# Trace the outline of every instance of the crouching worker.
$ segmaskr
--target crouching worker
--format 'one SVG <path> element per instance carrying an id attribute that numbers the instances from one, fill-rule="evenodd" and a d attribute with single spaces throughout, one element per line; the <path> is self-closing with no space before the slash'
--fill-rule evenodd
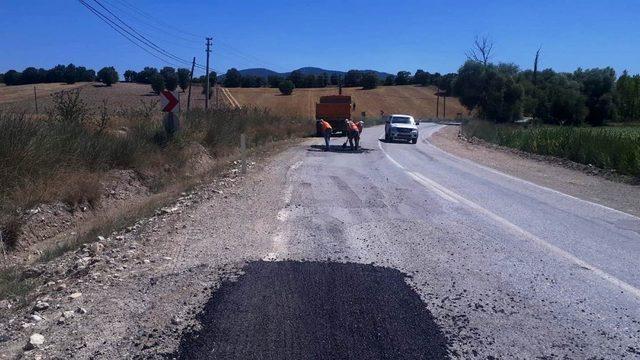
<path id="1" fill-rule="evenodd" d="M 323 119 L 319 119 L 317 123 L 319 129 L 321 134 L 323 135 L 325 142 L 325 150 L 323 151 L 329 151 L 330 149 L 330 141 L 331 137 L 332 129 L 331 125 L 328 122 Z"/>
<path id="2" fill-rule="evenodd" d="M 354 147 L 357 151 L 359 147 L 360 135 L 360 131 L 358 125 L 351 121 L 347 119 L 348 120 L 345 120 L 347 131 L 347 141 L 349 142 L 350 148 L 353 152 Z M 346 143 L 342 147 L 346 147 Z"/>

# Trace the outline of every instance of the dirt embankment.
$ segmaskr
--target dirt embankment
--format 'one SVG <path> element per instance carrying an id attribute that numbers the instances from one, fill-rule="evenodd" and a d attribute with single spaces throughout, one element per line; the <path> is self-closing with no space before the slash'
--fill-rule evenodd
<path id="1" fill-rule="evenodd" d="M 530 154 L 477 141 L 469 141 L 458 136 L 459 126 L 447 126 L 433 135 L 430 140 L 433 144 L 450 153 L 508 174 L 579 198 L 607 206 L 640 217 L 640 186 L 618 180 L 626 180 L 595 168 L 560 159 Z"/>
<path id="2" fill-rule="evenodd" d="M 240 163 L 236 161 L 218 177 L 181 194 L 175 202 L 158 210 L 155 215 L 138 221 L 124 230 L 98 237 L 97 241 L 65 254 L 48 263 L 35 263 L 26 274 L 35 283 L 33 294 L 24 305 L 0 300 L 0 358 L 132 358 L 164 358 L 175 351 L 182 333 L 198 328 L 194 318 L 223 278 L 233 277 L 246 258 L 266 254 L 270 248 L 274 222 L 266 222 L 282 205 L 282 199 L 272 198 L 277 192 L 265 192 L 264 187 L 281 188 L 287 167 L 260 164 L 262 159 L 257 159 L 258 165 L 251 163 L 248 177 L 240 176 Z"/>

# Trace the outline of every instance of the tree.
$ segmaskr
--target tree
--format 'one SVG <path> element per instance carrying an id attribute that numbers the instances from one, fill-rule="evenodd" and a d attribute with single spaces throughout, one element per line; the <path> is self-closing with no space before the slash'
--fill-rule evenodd
<path id="1" fill-rule="evenodd" d="M 137 74 L 135 81 L 141 83 L 147 84 L 151 84 L 152 81 L 159 72 L 156 68 L 152 67 L 145 67 L 144 69 Z"/>
<path id="2" fill-rule="evenodd" d="M 391 75 L 388 75 L 385 79 L 384 84 L 382 85 L 387 86 L 393 86 L 395 82 L 395 76 Z"/>
<path id="3" fill-rule="evenodd" d="M 0 83 L 4 83 L 4 74 L 2 73 L 0 73 Z"/>
<path id="4" fill-rule="evenodd" d="M 137 74 L 135 71 L 131 70 L 126 70 L 124 73 L 124 78 L 126 82 L 132 82 L 136 80 Z"/>
<path id="5" fill-rule="evenodd" d="M 63 82 L 64 80 L 64 75 L 66 70 L 66 66 L 64 65 L 56 65 L 55 67 L 51 69 L 46 72 L 46 82 L 51 83 Z"/>
<path id="6" fill-rule="evenodd" d="M 361 84 L 364 90 L 376 89 L 378 83 L 378 79 L 377 75 L 373 72 L 367 71 L 363 76 L 361 82 Z"/>
<path id="7" fill-rule="evenodd" d="M 582 83 L 582 92 L 586 98 L 586 104 L 589 110 L 586 121 L 593 126 L 599 126 L 604 125 L 605 121 L 613 119 L 616 111 L 613 99 L 613 92 L 616 78 L 615 72 L 612 68 L 608 67 L 603 69 L 597 68 L 585 70 L 579 69 L 573 73 L 573 78 Z"/>
<path id="8" fill-rule="evenodd" d="M 421 69 L 417 69 L 414 75 L 412 83 L 418 85 L 426 86 L 428 84 L 429 78 L 429 74 Z"/>
<path id="9" fill-rule="evenodd" d="M 226 73 L 224 77 L 223 84 L 226 87 L 232 88 L 233 87 L 240 87 L 242 82 L 242 76 L 239 71 L 235 68 L 230 68 Z"/>
<path id="10" fill-rule="evenodd" d="M 178 81 L 178 76 L 174 73 L 170 73 L 163 77 L 165 82 L 165 88 L 170 91 L 174 91 L 177 89 L 179 80 Z"/>
<path id="11" fill-rule="evenodd" d="M 326 87 L 329 83 L 329 75 L 326 73 L 324 73 L 317 77 L 317 86 L 322 88 Z"/>
<path id="12" fill-rule="evenodd" d="M 175 75 L 176 71 L 175 68 L 167 66 L 165 67 L 163 67 L 160 71 L 160 75 L 162 75 L 165 79 L 166 82 L 167 77 L 171 75 Z"/>
<path id="13" fill-rule="evenodd" d="M 282 95 L 290 95 L 293 93 L 295 86 L 292 80 L 285 80 L 279 83 L 279 91 L 280 91 Z"/>
<path id="14" fill-rule="evenodd" d="M 621 120 L 624 121 L 632 121 L 640 119 L 640 75 L 630 76 L 625 70 L 616 83 L 617 103 L 618 112 Z"/>
<path id="15" fill-rule="evenodd" d="M 104 67 L 98 72 L 97 76 L 98 80 L 103 83 L 107 86 L 111 86 L 113 84 L 118 82 L 119 80 L 119 76 L 117 72 L 114 67 Z"/>
<path id="16" fill-rule="evenodd" d="M 316 76 L 312 74 L 309 74 L 304 77 L 304 78 L 302 87 L 307 88 L 312 88 L 316 87 L 317 80 Z"/>
<path id="17" fill-rule="evenodd" d="M 302 88 L 304 84 L 304 80 L 303 75 L 299 70 L 295 70 L 290 73 L 287 79 L 291 81 L 297 89 L 298 88 Z"/>
<path id="18" fill-rule="evenodd" d="M 336 73 L 333 73 L 330 77 L 330 84 L 335 86 L 339 84 L 340 80 L 340 76 Z"/>
<path id="19" fill-rule="evenodd" d="M 161 91 L 165 90 L 165 81 L 163 77 L 159 74 L 155 74 L 150 80 L 151 87 L 153 91 L 156 95 L 159 95 Z"/>
<path id="20" fill-rule="evenodd" d="M 409 84 L 410 80 L 410 76 L 411 76 L 410 72 L 406 71 L 399 71 L 395 79 L 395 84 L 398 85 L 405 85 Z"/>
<path id="21" fill-rule="evenodd" d="M 188 87 L 191 74 L 190 70 L 185 68 L 179 68 L 177 71 L 178 85 L 182 89 L 183 93 Z"/>
<path id="22" fill-rule="evenodd" d="M 466 53 L 468 60 L 470 60 L 481 63 L 485 66 L 487 66 L 493 54 L 493 48 L 494 44 L 489 38 L 485 37 L 480 38 L 479 39 L 477 35 L 474 40 L 474 44 L 472 48 Z"/>
<path id="23" fill-rule="evenodd" d="M 346 87 L 354 87 L 361 86 L 362 74 L 362 72 L 358 70 L 349 70 L 345 75 L 344 80 L 344 84 L 342 84 Z"/>
<path id="24" fill-rule="evenodd" d="M 522 107 L 523 87 L 517 83 L 512 74 L 513 66 L 497 66 L 490 64 L 485 65 L 474 60 L 468 60 L 459 70 L 452 87 L 453 93 L 458 96 L 459 100 L 469 111 L 478 110 L 480 117 L 498 122 L 504 122 L 516 120 L 521 116 Z"/>
<path id="25" fill-rule="evenodd" d="M 21 84 L 34 84 L 39 82 L 39 78 L 38 71 L 36 68 L 32 67 L 28 67 L 22 71 L 21 82 Z"/>
<path id="26" fill-rule="evenodd" d="M 15 70 L 11 70 L 7 71 L 4 75 L 4 83 L 8 86 L 17 85 L 21 83 L 21 74 Z"/>
<path id="27" fill-rule="evenodd" d="M 64 74 L 64 82 L 67 84 L 74 84 L 78 79 L 77 73 L 77 69 L 74 64 L 68 64 L 66 68 Z"/>
<path id="28" fill-rule="evenodd" d="M 280 76 L 273 75 L 269 75 L 267 79 L 267 84 L 268 82 L 269 87 L 274 88 L 278 88 L 280 84 L 283 80 Z"/>

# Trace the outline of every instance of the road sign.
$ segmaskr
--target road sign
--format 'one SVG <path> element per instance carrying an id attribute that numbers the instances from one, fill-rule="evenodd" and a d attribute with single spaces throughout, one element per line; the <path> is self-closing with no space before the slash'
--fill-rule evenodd
<path id="1" fill-rule="evenodd" d="M 175 112 L 179 112 L 180 107 L 177 93 L 172 92 L 167 90 L 165 90 L 160 93 L 162 109 L 163 112 L 168 112 L 172 113 Z"/>

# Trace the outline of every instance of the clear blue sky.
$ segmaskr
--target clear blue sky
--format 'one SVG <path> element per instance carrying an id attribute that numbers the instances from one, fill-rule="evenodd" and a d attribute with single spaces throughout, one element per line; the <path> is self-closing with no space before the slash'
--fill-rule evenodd
<path id="1" fill-rule="evenodd" d="M 190 59 L 196 55 L 198 63 L 204 63 L 204 36 L 214 36 L 212 68 L 224 71 L 229 68 L 267 67 L 277 71 L 287 71 L 304 66 L 316 66 L 335 70 L 372 69 L 395 73 L 399 70 L 453 72 L 465 61 L 465 54 L 476 34 L 490 36 L 495 44 L 495 60 L 514 63 L 530 69 L 536 47 L 543 46 L 541 65 L 561 71 L 572 71 L 579 66 L 584 68 L 612 66 L 619 72 L 626 69 L 633 73 L 640 73 L 640 0 L 550 0 L 546 1 L 404 0 L 387 1 L 363 0 L 285 1 L 124 0 L 152 16 L 145 16 L 128 9 L 122 0 L 99 0 L 154 42 L 179 57 Z M 48 68 L 60 63 L 82 65 L 98 70 L 101 66 L 114 65 L 120 72 L 130 68 L 136 70 L 146 65 L 161 67 L 165 64 L 132 45 L 75 0 L 0 0 L 0 38 L 2 42 L 1 71 L 32 66 Z M 169 23 L 180 31 L 161 25 L 160 20 Z"/>

